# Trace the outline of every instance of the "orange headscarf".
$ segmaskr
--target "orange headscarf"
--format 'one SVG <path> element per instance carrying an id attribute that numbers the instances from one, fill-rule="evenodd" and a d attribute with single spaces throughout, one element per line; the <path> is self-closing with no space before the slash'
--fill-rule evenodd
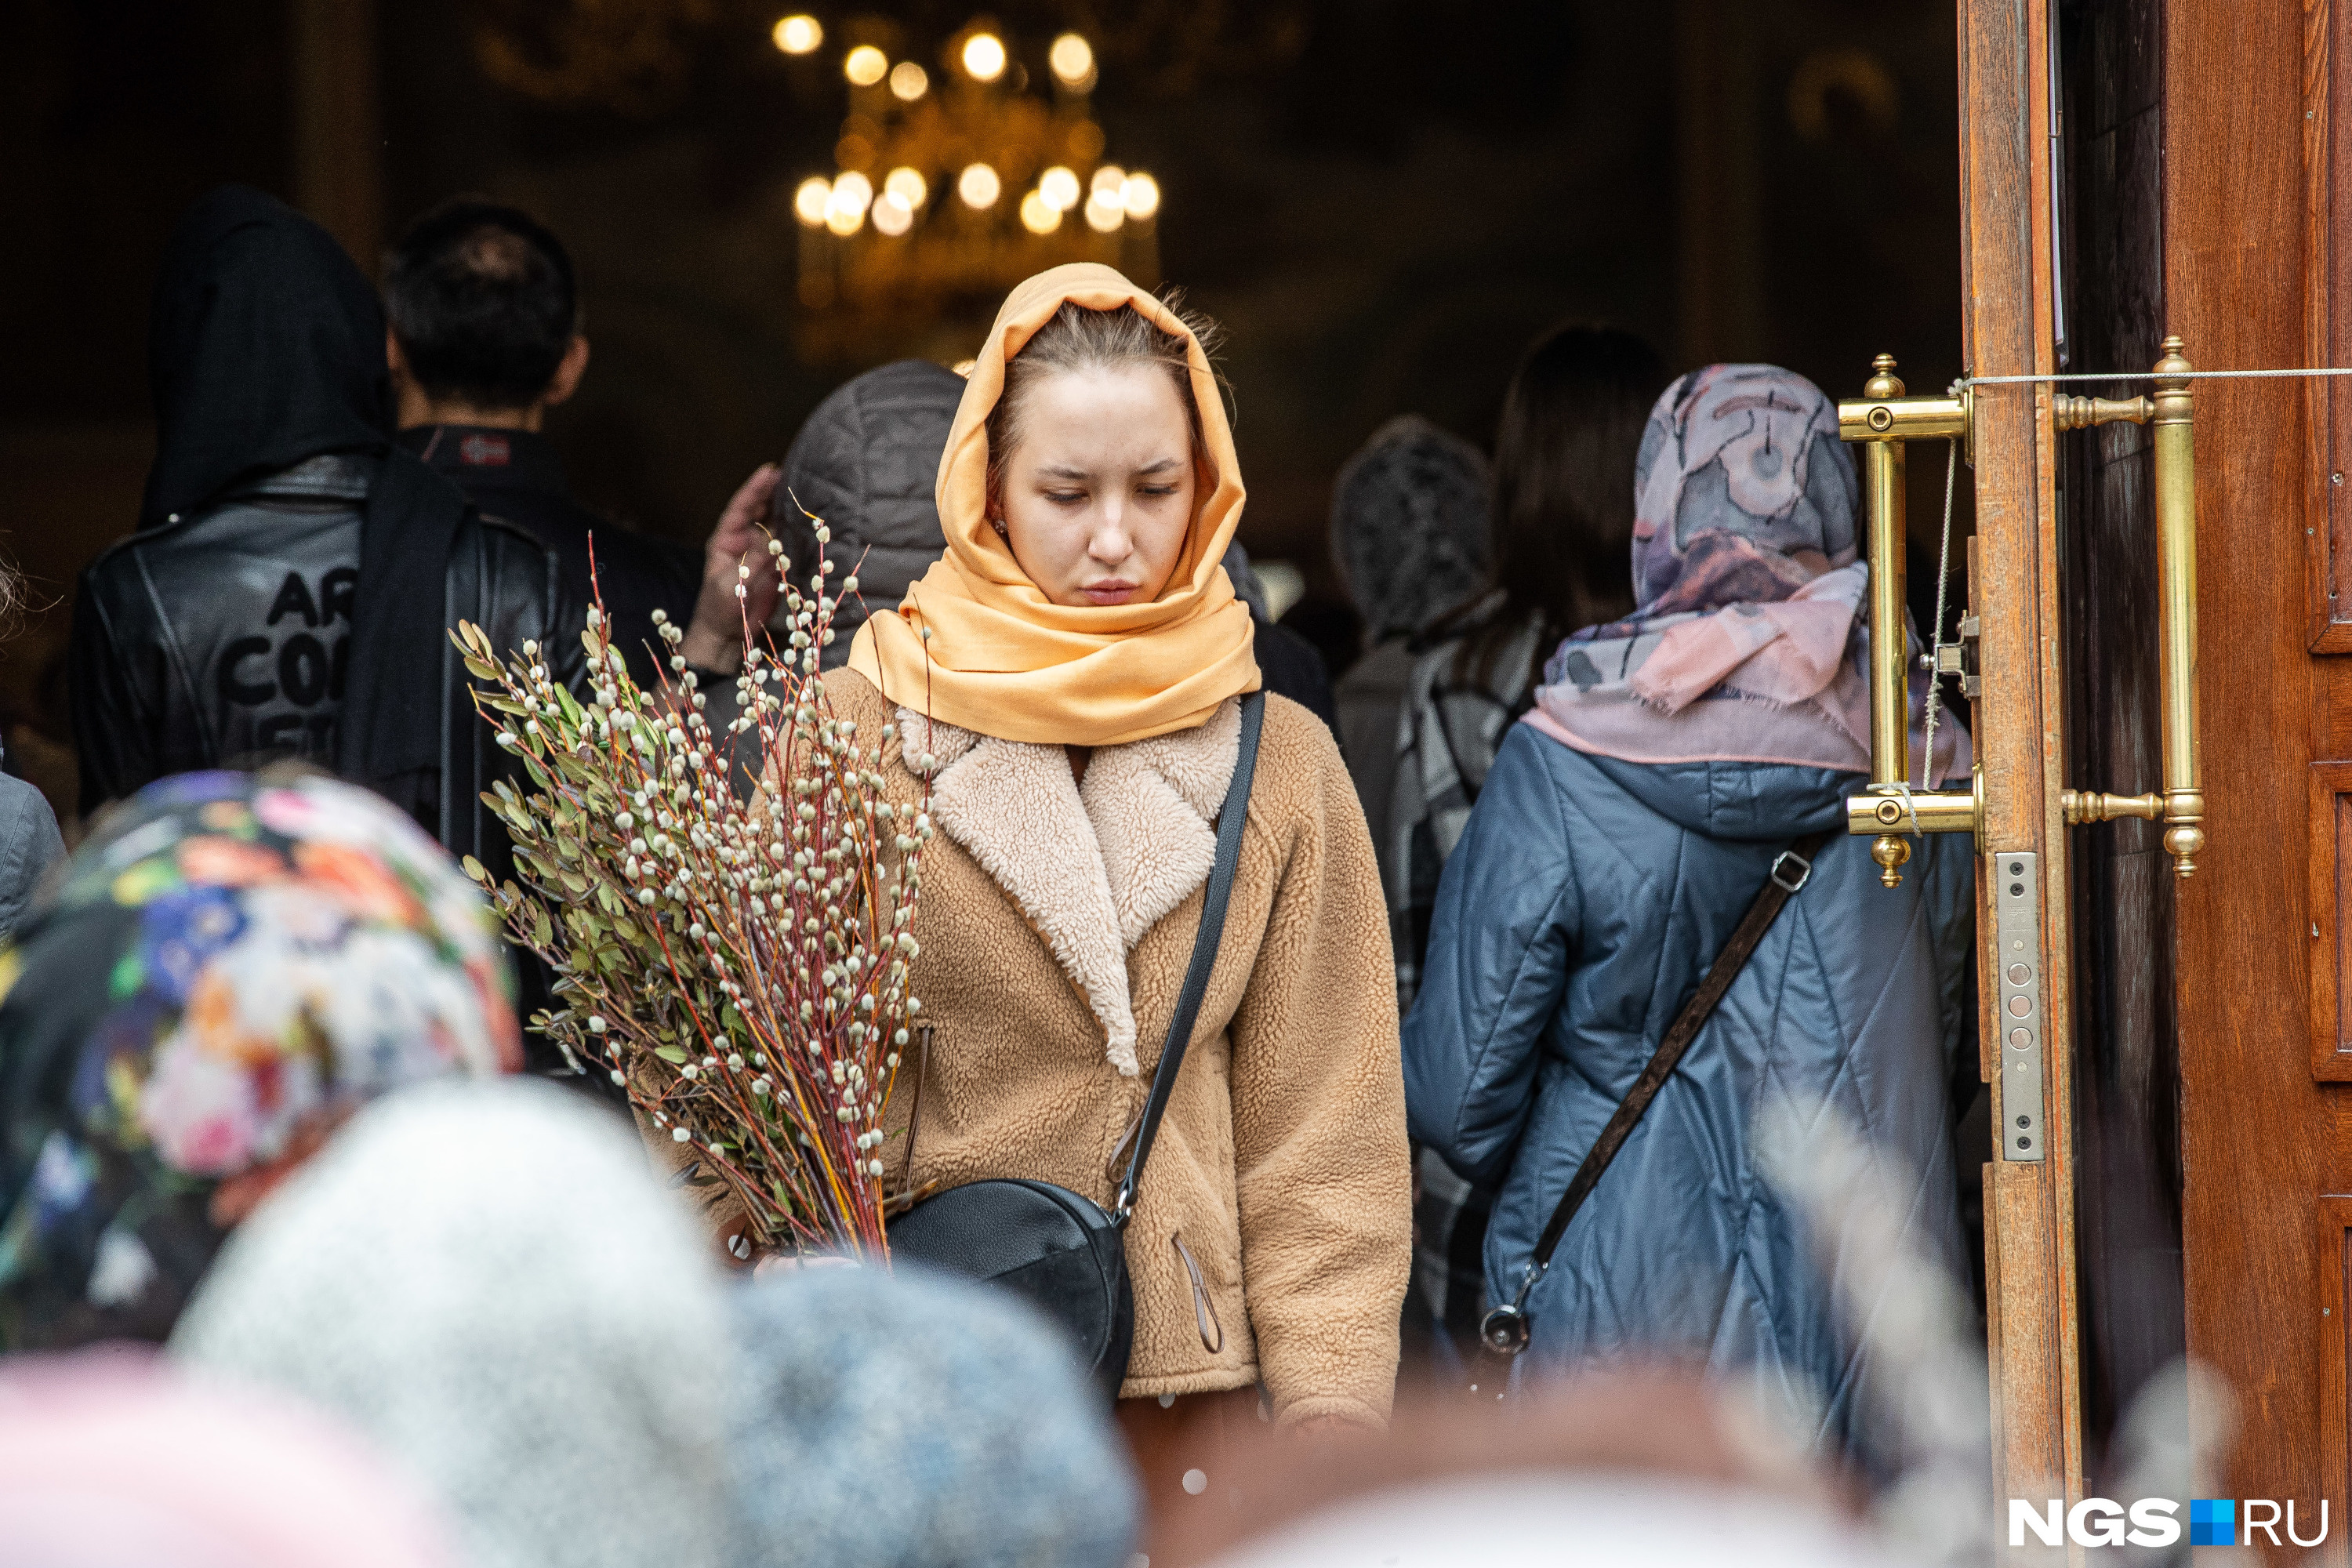
<path id="1" fill-rule="evenodd" d="M 1244 503 L 1236 455 L 1216 384 L 1199 343 L 1171 310 L 1108 267 L 1086 262 L 1057 267 L 1027 279 L 1010 294 L 969 377 L 941 460 L 936 494 L 948 549 L 892 614 L 873 616 L 856 635 L 848 667 L 873 680 L 890 700 L 981 734 L 1017 742 L 1088 746 L 1119 744 L 1203 724 L 1226 698 L 1258 688 L 1251 619 L 1221 565 Z M 987 521 L 988 416 L 1004 390 L 1007 363 L 1066 300 L 1095 310 L 1128 306 L 1186 342 L 1192 388 L 1214 484 L 1197 506 L 1168 587 L 1153 601 L 1109 606 L 1054 605 L 1030 579 Z"/>

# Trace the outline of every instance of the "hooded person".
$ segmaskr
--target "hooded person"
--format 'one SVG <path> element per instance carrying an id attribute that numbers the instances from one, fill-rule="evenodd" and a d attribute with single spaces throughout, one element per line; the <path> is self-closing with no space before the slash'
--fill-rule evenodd
<path id="1" fill-rule="evenodd" d="M 901 360 L 862 373 L 826 395 L 799 430 L 787 451 L 771 523 L 801 577 L 818 555 L 814 520 L 822 519 L 831 532 L 825 553 L 839 573 L 857 574 L 861 590 L 845 598 L 833 621 L 837 640 L 821 652 L 824 668 L 833 669 L 847 662 L 853 637 L 875 606 L 891 607 L 940 555 L 945 543 L 934 491 L 939 464 L 964 390 L 964 378 L 929 360 Z"/>
<path id="2" fill-rule="evenodd" d="M 742 1370 L 731 1385 L 729 1453 L 741 1527 L 737 1563 L 747 1568 L 1121 1568 L 1129 1561 L 1137 1519 L 1137 1489 L 1099 1395 L 1051 1326 L 1013 1298 L 902 1263 L 894 1268 L 812 1268 L 770 1273 L 740 1288 L 731 1299 Z"/>
<path id="3" fill-rule="evenodd" d="M 1506 736 L 1441 884 L 1422 987 L 1403 1034 L 1413 1133 L 1473 1184 L 1499 1186 L 1484 1247 L 1488 1300 L 1512 1300 L 1561 1194 L 1785 850 L 1815 833 L 1834 831 L 1584 1205 L 1526 1301 L 1538 1367 L 1651 1352 L 1703 1358 L 1719 1374 L 1751 1377 L 1831 1447 L 1854 1447 L 1876 1373 L 1840 1332 L 1841 1237 L 1822 1267 L 1799 1215 L 1766 1180 L 1751 1124 L 1769 1090 L 1827 1107 L 1915 1176 L 1896 1197 L 1906 1247 L 1958 1272 L 1960 1245 L 1948 1087 L 1974 1016 L 1965 991 L 1975 872 L 1967 842 L 1923 840 L 1899 889 L 1883 889 L 1866 842 L 1844 835 L 1845 802 L 1868 770 L 1866 563 L 1856 560 L 1856 481 L 1831 401 L 1805 379 L 1768 365 L 1714 365 L 1681 377 L 1659 398 L 1641 445 L 1632 565 L 1639 603 L 1633 619 L 1580 630 L 1552 654 L 1531 711 Z M 1932 738 L 1914 728 L 1910 776 L 1924 785 L 1969 775 L 1968 737 L 1949 721 Z"/>
<path id="4" fill-rule="evenodd" d="M 731 1531 L 724 1448 L 727 1391 L 737 1373 L 722 1289 L 682 1207 L 649 1176 L 643 1154 L 616 1119 L 550 1085 L 522 1080 L 423 1089 L 373 1108 L 239 1230 L 172 1338 L 171 1353 L 194 1369 L 300 1398 L 349 1425 L 423 1482 L 451 1518 L 469 1568 L 721 1568 Z"/>
<path id="5" fill-rule="evenodd" d="M 119 1349 L 67 1357 L 21 1357 L 0 1364 L 0 1563 L 37 1568 L 460 1568 L 446 1522 L 412 1479 L 347 1428 L 296 1403 L 184 1375 L 159 1357 L 125 1354 Z"/>
<path id="6" fill-rule="evenodd" d="M 1487 574 L 1490 479 L 1486 459 L 1476 447 L 1419 416 L 1407 415 L 1384 423 L 1343 466 L 1334 483 L 1330 523 L 1332 556 L 1362 622 L 1365 651 L 1340 679 L 1336 689 L 1342 744 L 1381 857 L 1384 886 L 1392 881 L 1388 824 L 1397 767 L 1399 720 L 1415 656 L 1413 639 L 1437 618 L 1479 591 Z"/>
<path id="7" fill-rule="evenodd" d="M 436 845 L 380 798 L 321 776 L 273 781 L 215 772 L 162 780 L 107 817 L 0 955 L 0 1351 L 69 1348 L 101 1339 L 163 1340 L 231 1227 L 362 1104 L 401 1087 L 446 1076 L 499 1074 L 520 1065 L 507 964 L 486 901 Z"/>
<path id="8" fill-rule="evenodd" d="M 383 309 L 359 268 L 319 226 L 259 191 L 228 185 L 198 200 L 173 233 L 155 290 L 149 342 L 158 440 L 135 533 L 101 554 L 83 574 L 74 613 L 68 676 L 85 812 L 171 773 L 299 756 L 387 795 L 455 853 L 501 865 L 505 838 L 478 796 L 501 763 L 473 708 L 465 671 L 446 634 L 461 618 L 481 626 L 501 649 L 538 640 L 559 669 L 572 669 L 585 607 L 562 604 L 555 559 L 526 534 L 472 514 L 457 489 L 394 443 Z"/>
<path id="9" fill-rule="evenodd" d="M 1072 264 L 1031 278 L 1007 300 L 965 386 L 936 482 L 948 547 L 894 611 L 870 618 L 825 688 L 836 716 L 886 739 L 879 793 L 900 811 L 928 810 L 940 833 L 924 854 L 909 974 L 934 1038 L 890 1103 L 910 1188 L 996 1177 L 1042 1179 L 1109 1203 L 1112 1159 L 1141 1111 L 1198 932 L 1218 813 L 1239 756 L 1242 697 L 1259 687 L 1252 619 L 1222 566 L 1245 494 L 1214 376 L 1194 325 L 1107 267 Z M 1181 1434 L 1231 1417 L 1255 1419 L 1259 1385 L 1278 1425 L 1381 1422 L 1391 1393 L 1409 1243 L 1410 1185 L 1384 929 L 1370 837 L 1329 730 L 1295 702 L 1265 698 L 1260 750 L 1222 945 L 1124 1244 L 1136 1295 L 1135 1338 L 1119 1410 L 1155 1507 L 1182 1506 Z"/>
<path id="10" fill-rule="evenodd" d="M 823 552 L 835 585 L 854 575 L 856 590 L 835 589 L 834 640 L 819 650 L 823 668 L 838 668 L 848 658 L 852 637 L 874 605 L 891 605 L 940 555 L 944 543 L 931 487 L 964 383 L 961 375 L 929 360 L 902 360 L 863 373 L 829 393 L 798 431 L 755 511 L 731 505 L 708 543 L 709 573 L 678 650 L 697 676 L 711 725 L 732 757 L 731 779 L 738 796 L 748 800 L 757 788 L 761 766 L 758 729 L 729 733 L 745 700 L 738 682 L 745 652 L 744 627 L 761 628 L 780 646 L 790 638 L 779 574 L 764 545 L 770 535 L 781 542 L 795 584 L 805 587 L 820 553 L 814 530 L 821 521 L 830 534 Z"/>

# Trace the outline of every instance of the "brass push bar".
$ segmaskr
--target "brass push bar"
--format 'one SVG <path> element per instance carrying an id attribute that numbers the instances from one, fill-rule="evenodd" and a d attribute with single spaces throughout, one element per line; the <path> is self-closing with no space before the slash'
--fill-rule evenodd
<path id="1" fill-rule="evenodd" d="M 1973 444 L 1973 388 L 1963 383 L 1956 397 L 1908 397 L 1891 356 L 1879 355 L 1863 398 L 1839 404 L 1840 436 L 1862 447 L 1870 579 L 1871 776 L 1868 793 L 1848 798 L 1849 833 L 1874 836 L 1872 853 L 1885 886 L 1898 887 L 1915 833 L 1980 831 L 1984 818 L 1981 774 L 1969 792 L 1931 791 L 1909 787 L 1908 677 L 1905 611 L 1906 442 L 1913 438 L 1951 438 Z M 2162 693 L 2163 793 L 2132 796 L 2072 790 L 2062 793 L 2062 816 L 2071 825 L 2137 817 L 2165 822 L 2164 844 L 2182 878 L 2190 876 L 2206 840 L 2197 732 L 2195 507 L 2192 395 L 2180 338 L 2168 337 L 2154 372 L 2155 395 L 2123 400 L 2053 395 L 2053 422 L 2060 432 L 2121 421 L 2154 426 Z"/>
<path id="2" fill-rule="evenodd" d="M 1840 402 L 1839 421 L 1842 438 L 1862 446 L 1870 585 L 1869 614 L 1872 762 L 1869 792 L 1847 799 L 1849 832 L 1874 835 L 1871 851 L 1885 887 L 1897 887 L 1911 852 L 1908 836 L 1927 832 L 1977 832 L 1982 821 L 1980 791 L 1940 792 L 1909 788 L 1908 669 L 1906 604 L 1906 446 L 1908 438 L 1969 438 L 1971 426 L 1971 396 L 1908 398 L 1891 355 L 1875 358 L 1863 400 Z"/>
<path id="3" fill-rule="evenodd" d="M 2159 584 L 2165 847 L 2174 858 L 2179 877 L 2190 877 L 2206 841 L 2198 729 L 2198 673 L 2196 622 L 2196 516 L 2192 391 L 2181 338 L 2168 335 L 2156 371 L 2154 428 Z"/>

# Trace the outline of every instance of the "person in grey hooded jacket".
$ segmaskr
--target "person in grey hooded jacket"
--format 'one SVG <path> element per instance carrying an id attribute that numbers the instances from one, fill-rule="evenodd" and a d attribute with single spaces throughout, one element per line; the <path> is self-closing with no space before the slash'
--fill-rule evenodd
<path id="1" fill-rule="evenodd" d="M 1423 983 L 1402 1038 L 1412 1131 L 1473 1182 L 1501 1184 L 1484 1252 L 1489 1302 L 1512 1300 L 1561 1193 L 1785 849 L 1839 825 L 1867 765 L 1866 565 L 1855 560 L 1854 477 L 1828 399 L 1803 379 L 1766 366 L 1716 365 L 1677 380 L 1654 410 L 1638 462 L 1634 618 L 1577 633 L 1549 660 L 1535 710 L 1509 730 L 1441 884 Z M 1805 1116 L 1836 1115 L 1886 1159 L 1916 1249 L 1958 1270 L 1959 1236 L 1948 1087 L 1969 1018 L 1965 991 L 1973 867 L 1965 839 L 1920 840 L 1899 889 L 1882 888 L 1865 840 L 1833 837 L 1580 1211 L 1528 1299 L 1531 1363 L 1550 1366 L 1631 1353 L 1688 1356 L 1754 1379 L 1833 1447 L 1859 1448 L 1873 1370 L 1850 1344 L 1831 1289 L 1851 1256 L 1849 1238 L 1813 1235 L 1763 1175 L 1753 1142 L 1758 1116 L 1784 1096 Z M 1968 777 L 1967 737 L 1948 718 L 1934 738 L 1914 730 L 1911 776 Z"/>

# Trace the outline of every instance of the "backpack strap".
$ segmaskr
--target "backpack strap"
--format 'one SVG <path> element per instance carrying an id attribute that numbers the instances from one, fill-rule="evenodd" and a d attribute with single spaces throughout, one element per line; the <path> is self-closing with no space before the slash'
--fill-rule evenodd
<path id="1" fill-rule="evenodd" d="M 1814 859 L 1838 830 L 1831 829 L 1809 836 L 1775 859 L 1764 886 L 1693 994 L 1677 1015 L 1653 1056 L 1580 1163 L 1540 1236 L 1514 1301 L 1489 1312 L 1480 1327 L 1486 1348 L 1503 1355 L 1517 1355 L 1528 1342 L 1526 1300 L 1543 1275 L 1570 1225 L 1786 904 L 1809 881 Z"/>

